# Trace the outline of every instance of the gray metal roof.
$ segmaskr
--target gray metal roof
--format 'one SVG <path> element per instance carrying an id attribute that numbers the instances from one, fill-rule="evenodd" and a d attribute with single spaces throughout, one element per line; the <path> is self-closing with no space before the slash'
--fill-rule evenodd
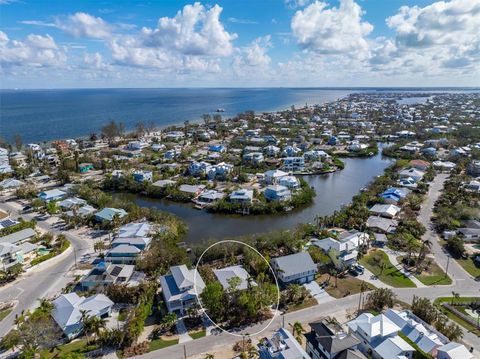
<path id="1" fill-rule="evenodd" d="M 0 242 L 5 243 L 9 243 L 14 244 L 20 242 L 21 242 L 35 236 L 36 232 L 31 228 L 28 228 L 21 230 L 0 238 Z"/>
<path id="2" fill-rule="evenodd" d="M 272 262 L 276 263 L 279 269 L 283 271 L 283 276 L 285 277 L 293 275 L 300 273 L 316 270 L 316 266 L 308 252 L 301 252 L 294 254 L 276 258 L 272 259 Z"/>

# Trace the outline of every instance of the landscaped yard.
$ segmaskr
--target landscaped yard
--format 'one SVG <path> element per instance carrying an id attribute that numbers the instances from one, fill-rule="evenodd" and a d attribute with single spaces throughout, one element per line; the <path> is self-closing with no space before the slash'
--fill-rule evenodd
<path id="1" fill-rule="evenodd" d="M 79 354 L 86 353 L 98 349 L 97 345 L 87 345 L 85 339 L 81 339 L 62 345 L 61 345 L 52 350 L 47 350 L 43 351 L 41 357 L 47 359 L 51 358 L 55 358 L 67 356 L 67 354 Z"/>
<path id="2" fill-rule="evenodd" d="M 456 260 L 463 268 L 466 271 L 473 276 L 476 277 L 480 276 L 480 267 L 477 267 L 474 262 L 472 258 L 467 258 L 469 259 L 456 259 Z"/>
<path id="3" fill-rule="evenodd" d="M 149 351 L 153 351 L 157 350 L 173 345 L 178 344 L 179 340 L 178 338 L 176 339 L 169 340 L 161 339 L 156 339 L 151 341 Z"/>
<path id="4" fill-rule="evenodd" d="M 451 278 L 445 275 L 445 272 L 434 262 L 429 258 L 429 262 L 426 269 L 420 274 L 415 274 L 415 277 L 425 285 L 450 285 L 452 282 Z M 401 263 L 403 258 L 404 257 L 398 257 L 398 262 Z"/>
<path id="5" fill-rule="evenodd" d="M 336 298 L 342 298 L 346 296 L 356 294 L 361 291 L 361 286 L 362 282 L 364 282 L 367 287 L 366 291 L 371 290 L 376 288 L 372 284 L 363 281 L 359 279 L 351 276 L 339 277 L 337 280 L 337 287 L 335 287 L 335 278 L 330 276 L 329 274 L 323 274 L 317 278 L 317 282 L 320 283 L 327 281 L 330 277 L 329 285 L 325 289 L 328 294 Z"/>
<path id="6" fill-rule="evenodd" d="M 448 303 L 452 303 L 452 298 L 454 303 L 469 303 L 476 300 L 479 300 L 480 298 L 476 297 L 462 297 L 458 298 L 448 297 L 439 297 L 433 302 L 439 305 L 439 307 L 444 314 L 446 314 L 448 318 L 456 322 L 464 328 L 478 336 L 480 336 L 480 330 L 470 323 L 464 320 L 460 317 L 440 304 L 447 302 Z M 455 308 L 463 313 L 465 313 L 464 307 L 457 307 Z"/>
<path id="7" fill-rule="evenodd" d="M 288 306 L 288 308 L 286 311 L 287 313 L 296 311 L 310 307 L 318 304 L 317 300 L 316 299 L 312 297 L 307 297 L 302 303 L 295 305 Z"/>
<path id="8" fill-rule="evenodd" d="M 189 336 L 193 338 L 194 339 L 198 339 L 205 336 L 206 335 L 206 331 L 207 330 L 203 329 L 199 331 L 195 331 L 189 332 Z"/>
<path id="9" fill-rule="evenodd" d="M 394 287 L 416 287 L 414 283 L 394 266 L 392 264 L 389 260 L 388 255 L 384 252 L 380 250 L 374 250 L 368 254 L 363 257 L 359 262 L 363 265 L 383 282 Z"/>
<path id="10" fill-rule="evenodd" d="M 0 321 L 1 321 L 6 317 L 12 312 L 12 309 L 10 308 L 2 310 L 0 312 Z"/>

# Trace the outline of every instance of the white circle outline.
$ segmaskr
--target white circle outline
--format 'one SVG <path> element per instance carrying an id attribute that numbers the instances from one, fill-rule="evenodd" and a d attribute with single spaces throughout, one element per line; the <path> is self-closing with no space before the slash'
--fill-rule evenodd
<path id="1" fill-rule="evenodd" d="M 195 266 L 193 286 L 194 292 L 201 309 L 202 309 L 204 313 L 212 324 L 223 332 L 230 335 L 238 337 L 255 336 L 261 333 L 267 329 L 273 322 L 278 314 L 278 310 L 280 302 L 280 290 L 278 280 L 272 267 L 265 257 L 255 248 L 248 244 L 240 241 L 234 240 L 221 240 L 221 241 L 214 243 L 205 249 L 200 256 Z M 248 247 L 257 253 L 267 264 L 274 277 L 278 293 L 277 298 L 277 302 L 274 315 L 272 317 L 265 327 L 255 333 L 237 334 L 224 329 L 211 319 L 204 308 L 199 295 L 198 295 L 196 283 L 198 267 L 205 253 L 213 247 L 219 244 L 223 244 L 224 243 L 235 243 L 244 245 Z"/>

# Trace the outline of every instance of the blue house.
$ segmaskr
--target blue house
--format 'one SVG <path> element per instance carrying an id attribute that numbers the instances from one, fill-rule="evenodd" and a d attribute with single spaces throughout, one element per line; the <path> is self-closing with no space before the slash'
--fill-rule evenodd
<path id="1" fill-rule="evenodd" d="M 209 147 L 209 151 L 215 152 L 222 153 L 226 152 L 226 150 L 225 146 L 221 145 L 212 145 L 210 146 Z"/>
<path id="2" fill-rule="evenodd" d="M 126 244 L 121 244 L 114 247 L 107 252 L 105 256 L 105 261 L 115 264 L 134 264 L 136 261 L 138 255 L 139 257 L 141 250 L 135 246 Z"/>
<path id="3" fill-rule="evenodd" d="M 94 169 L 94 168 L 93 164 L 89 163 L 81 163 L 83 164 L 79 164 L 79 172 L 81 173 L 85 173 L 89 171 Z"/>
<path id="4" fill-rule="evenodd" d="M 333 145 L 332 146 L 337 144 L 337 138 L 335 136 L 331 136 L 328 140 L 327 144 L 329 145 Z"/>
<path id="5" fill-rule="evenodd" d="M 133 177 L 135 181 L 140 183 L 147 182 L 152 182 L 153 180 L 153 172 L 151 171 L 136 171 L 133 173 Z"/>
<path id="6" fill-rule="evenodd" d="M 46 202 L 56 201 L 62 199 L 66 197 L 67 193 L 57 189 L 51 189 L 53 190 L 44 191 L 39 193 L 38 196 L 40 199 Z"/>
<path id="7" fill-rule="evenodd" d="M 121 218 L 125 217 L 128 213 L 123 209 L 109 208 L 105 208 L 95 214 L 95 219 L 99 222 L 107 221 L 108 222 L 112 221 L 114 217 L 116 215 L 120 218 Z"/>
<path id="8" fill-rule="evenodd" d="M 392 187 L 387 189 L 387 190 L 380 194 L 380 197 L 384 199 L 388 203 L 396 203 L 407 196 L 410 192 L 411 191 L 405 188 L 400 188 Z"/>

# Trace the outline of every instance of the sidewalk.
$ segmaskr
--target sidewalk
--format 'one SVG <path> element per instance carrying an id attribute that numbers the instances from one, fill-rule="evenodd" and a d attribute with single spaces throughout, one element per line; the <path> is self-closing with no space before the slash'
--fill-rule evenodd
<path id="1" fill-rule="evenodd" d="M 416 286 L 420 288 L 423 287 L 428 287 L 416 278 L 414 274 L 409 271 L 405 269 L 404 270 L 403 264 L 399 263 L 397 259 L 398 256 L 406 255 L 406 253 L 398 251 L 393 250 L 389 248 L 384 248 L 383 251 L 387 254 L 389 259 L 393 266 L 395 266 L 398 270 L 412 281 Z"/>

